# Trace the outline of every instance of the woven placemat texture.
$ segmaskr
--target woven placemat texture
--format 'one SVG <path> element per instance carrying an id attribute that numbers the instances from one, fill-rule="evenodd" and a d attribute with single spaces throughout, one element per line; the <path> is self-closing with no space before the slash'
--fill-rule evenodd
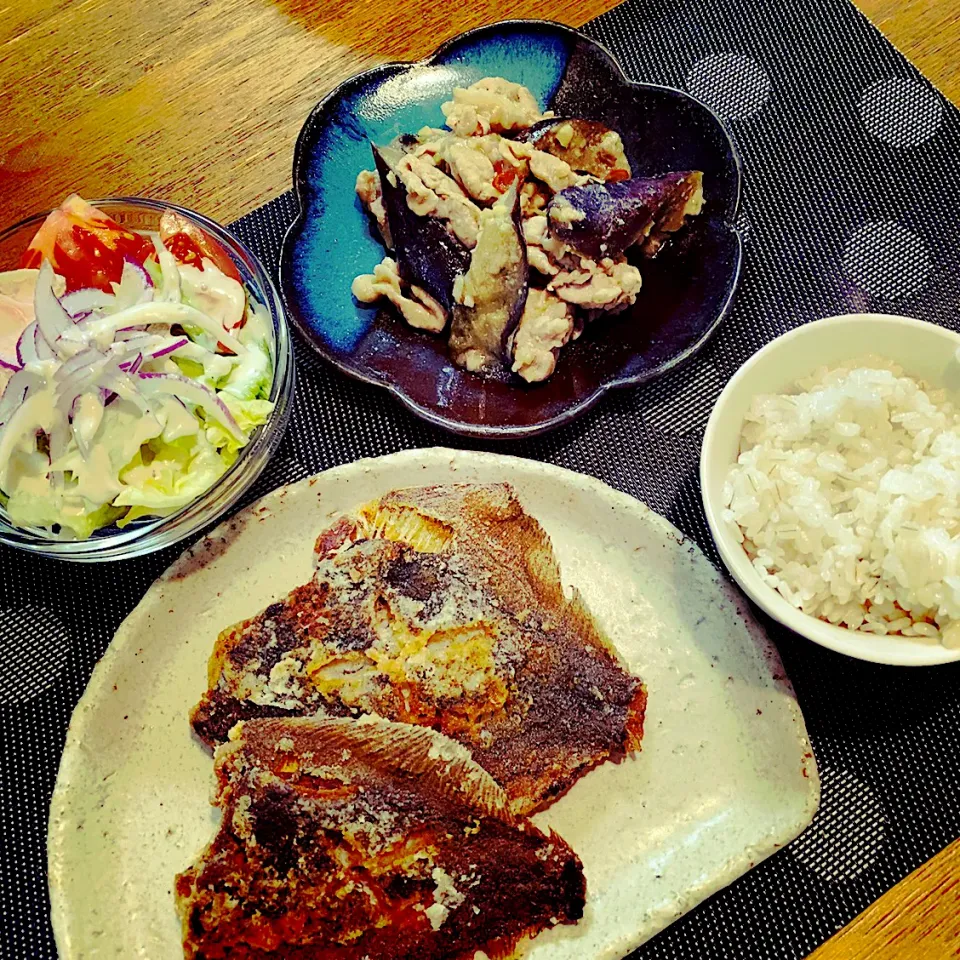
<path id="1" fill-rule="evenodd" d="M 596 476 L 666 515 L 717 560 L 700 505 L 696 466 L 705 421 L 720 390 L 739 365 L 771 338 L 813 318 L 856 310 L 899 312 L 958 328 L 960 115 L 846 0 L 630 0 L 587 26 L 585 31 L 608 46 L 633 78 L 687 89 L 728 119 L 744 158 L 745 186 L 740 225 L 746 240 L 744 275 L 734 310 L 710 345 L 687 365 L 651 385 L 609 396 L 585 418 L 550 435 L 507 445 L 463 441 L 422 424 L 381 391 L 346 380 L 297 343 L 297 401 L 281 450 L 248 500 L 281 484 L 356 458 L 439 444 L 496 450 L 544 460 Z M 634 954 L 644 960 L 803 957 L 914 868 L 960 835 L 960 667 L 906 670 L 859 663 L 820 649 L 770 624 L 804 711 L 823 777 L 823 805 L 812 827 L 795 842 L 676 923 Z M 0 958 L 55 958 L 44 869 L 47 810 L 70 713 L 117 626 L 180 547 L 138 560 L 98 567 L 69 565 L 0 550 L 0 881 L 3 889 Z M 283 234 L 295 212 L 295 200 L 287 193 L 234 225 L 235 232 L 268 264 L 276 263 Z"/>

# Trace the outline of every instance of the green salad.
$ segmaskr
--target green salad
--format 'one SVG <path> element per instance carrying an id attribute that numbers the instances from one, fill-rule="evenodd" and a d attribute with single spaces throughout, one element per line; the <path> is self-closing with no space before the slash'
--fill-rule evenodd
<path id="1" fill-rule="evenodd" d="M 231 256 L 210 235 L 172 210 L 163 215 L 157 233 L 131 231 L 74 195 L 48 217 L 25 252 L 19 269 L 0 273 L 0 501 L 11 523 L 21 528 L 41 528 L 64 538 L 88 539 L 99 528 L 175 513 L 208 490 L 231 467 L 256 427 L 266 422 L 273 408 L 274 338 L 270 316 L 249 297 Z"/>

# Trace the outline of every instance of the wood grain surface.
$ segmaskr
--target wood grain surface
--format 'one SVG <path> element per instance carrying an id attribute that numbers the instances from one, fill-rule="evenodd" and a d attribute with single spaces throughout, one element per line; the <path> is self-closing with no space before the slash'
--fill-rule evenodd
<path id="1" fill-rule="evenodd" d="M 960 34 L 960 0 L 853 0 L 856 4 L 890 41 L 955 104 L 960 104 L 960 60 L 956 52 Z"/>
<path id="2" fill-rule="evenodd" d="M 960 839 L 894 887 L 810 956 L 809 960 L 943 960 L 960 956 Z"/>
<path id="3" fill-rule="evenodd" d="M 422 57 L 454 33 L 508 16 L 553 18 L 577 26 L 614 5 L 612 0 L 462 0 L 451 3 L 411 0 L 383 5 L 363 0 L 0 0 L 0 89 L 3 95 L 3 121 L 0 125 L 0 208 L 4 224 L 55 204 L 73 189 L 85 195 L 140 194 L 176 201 L 228 222 L 288 189 L 294 139 L 309 109 L 339 81 L 376 62 Z M 814 960 L 936 960 L 960 955 L 960 840 L 895 887 L 813 955 Z M 856 0 L 861 9 L 952 101 L 960 103 L 960 0 Z"/>
<path id="4" fill-rule="evenodd" d="M 55 204 L 72 189 L 88 196 L 139 194 L 177 201 L 226 222 L 288 189 L 293 142 L 307 112 L 335 83 L 380 60 L 420 58 L 456 32 L 507 16 L 548 16 L 577 26 L 614 5 L 612 0 L 462 0 L 452 3 L 412 0 L 382 5 L 363 0 L 170 0 L 0 0 L 0 87 L 5 99 L 0 136 L 0 208 L 4 224 Z M 960 102 L 960 60 L 950 52 L 960 38 L 960 0 L 857 0 L 864 11 L 951 98 Z"/>
<path id="5" fill-rule="evenodd" d="M 610 0 L 485 0 L 379 2 L 372 0 L 85 0 L 0 0 L 0 85 L 4 101 L 0 140 L 0 206 L 5 224 L 54 205 L 73 189 L 85 196 L 138 195 L 174 200 L 225 223 L 290 188 L 293 143 L 308 111 L 338 82 L 379 61 L 425 57 L 445 39 L 466 29 L 503 18 L 541 16 L 579 25 L 614 5 Z"/>

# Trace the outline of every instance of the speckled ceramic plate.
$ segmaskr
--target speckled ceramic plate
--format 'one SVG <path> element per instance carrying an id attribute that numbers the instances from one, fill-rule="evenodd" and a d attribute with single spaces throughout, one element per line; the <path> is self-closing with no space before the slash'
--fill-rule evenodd
<path id="1" fill-rule="evenodd" d="M 323 356 L 352 377 L 386 387 L 415 413 L 449 430 L 479 436 L 516 437 L 548 430 L 587 411 L 607 389 L 641 383 L 666 371 L 699 349 L 729 309 L 739 272 L 742 248 L 734 224 L 740 193 L 740 170 L 735 148 L 722 123 L 708 108 L 681 91 L 629 82 L 612 56 L 597 43 L 570 28 L 543 21 L 509 21 L 469 32 L 444 44 L 432 57 L 418 63 L 388 64 L 352 78 L 329 94 L 308 117 L 297 142 L 293 174 L 300 211 L 286 238 L 281 259 L 280 286 L 290 316 L 307 341 Z M 444 124 L 439 104 L 451 97 L 452 89 L 495 74 L 527 85 L 542 104 L 558 113 L 602 121 L 620 132 L 635 175 L 657 175 L 672 170 L 703 169 L 706 207 L 671 249 L 642 264 L 643 287 L 635 305 L 624 313 L 594 322 L 582 338 L 563 350 L 554 376 L 544 384 L 526 385 L 519 377 L 489 382 L 454 367 L 447 356 L 445 339 L 412 330 L 390 312 L 359 305 L 351 298 L 351 279 L 369 271 L 386 254 L 353 190 L 357 172 L 373 165 L 369 142 L 386 143 L 398 134 Z"/>
<path id="2" fill-rule="evenodd" d="M 432 449 L 358 462 L 278 490 L 222 526 L 170 567 L 119 629 L 72 718 L 51 808 L 48 845 L 53 924 L 61 960 L 100 958 L 174 960 L 182 955 L 172 882 L 215 833 L 219 813 L 208 805 L 213 789 L 212 761 L 189 727 L 188 711 L 205 690 L 207 660 L 219 630 L 256 612 L 311 576 L 314 535 L 340 513 L 397 487 L 457 481 L 509 481 L 552 538 L 566 582 L 576 584 L 629 665 L 648 684 L 649 700 L 643 752 L 620 764 L 602 764 L 536 819 L 555 828 L 582 857 L 588 884 L 587 912 L 579 925 L 549 930 L 534 941 L 528 954 L 537 960 L 620 957 L 797 835 L 813 819 L 820 787 L 801 714 L 776 652 L 733 591 L 691 543 L 643 504 L 590 478 L 540 463 L 493 455 Z"/>

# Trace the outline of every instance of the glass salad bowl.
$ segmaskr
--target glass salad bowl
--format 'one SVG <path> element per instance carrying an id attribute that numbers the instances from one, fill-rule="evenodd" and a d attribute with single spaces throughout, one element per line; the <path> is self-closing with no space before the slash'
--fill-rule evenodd
<path id="1" fill-rule="evenodd" d="M 247 440 L 234 454 L 236 458 L 224 469 L 218 464 L 210 475 L 216 477 L 205 490 L 198 481 L 199 493 L 188 502 L 177 503 L 174 496 L 164 516 L 149 515 L 149 507 L 138 507 L 118 523 L 110 521 L 86 534 L 79 534 L 64 525 L 35 526 L 18 518 L 18 524 L 11 518 L 9 491 L 0 491 L 0 543 L 37 554 L 80 562 L 94 562 L 139 556 L 174 544 L 201 530 L 232 508 L 257 479 L 280 442 L 291 412 L 294 384 L 293 353 L 284 310 L 270 277 L 258 260 L 245 246 L 222 227 L 199 214 L 170 204 L 139 198 L 112 198 L 91 202 L 93 206 L 122 227 L 146 238 L 143 242 L 154 245 L 162 254 L 165 247 L 175 253 L 178 266 L 171 273 L 186 277 L 183 266 L 194 262 L 192 278 L 202 278 L 191 290 L 202 294 L 209 289 L 210 278 L 225 275 L 204 271 L 204 264 L 209 265 L 206 242 L 210 240 L 221 267 L 238 278 L 246 293 L 246 302 L 250 309 L 245 315 L 245 323 L 231 328 L 239 339 L 252 317 L 266 335 L 259 342 L 262 350 L 272 353 L 272 381 L 267 395 L 266 386 L 269 370 L 259 382 L 259 397 L 270 401 L 272 409 L 263 404 L 260 410 L 270 410 L 243 427 L 237 427 L 240 418 L 234 419 L 233 395 L 229 412 L 225 404 L 212 401 L 207 406 L 221 408 L 227 428 L 237 428 Z M 167 363 L 172 373 L 151 373 L 140 370 L 142 360 L 139 354 L 135 360 L 117 364 L 123 372 L 118 375 L 129 384 L 129 376 L 143 378 L 135 382 L 148 388 L 146 409 L 152 413 L 151 403 L 174 403 L 175 407 L 196 417 L 204 436 L 211 438 L 218 425 L 204 407 L 191 404 L 191 393 L 202 389 Z M 29 218 L 0 233 L 0 271 L 14 270 L 21 266 L 40 267 L 41 255 L 35 255 L 36 262 L 25 263 L 22 257 L 44 223 L 48 216 L 45 212 Z M 186 335 L 181 327 L 171 326 L 169 320 L 161 338 L 154 326 L 141 325 L 106 334 L 123 340 L 149 344 L 152 335 L 154 345 L 166 342 L 170 347 L 155 346 L 153 355 L 144 350 L 142 356 L 154 361 L 144 367 L 156 369 L 162 356 L 176 346 L 172 341 L 179 336 L 186 345 Z M 142 276 L 143 291 L 142 299 L 159 298 L 161 281 L 166 295 L 168 280 L 159 263 L 150 262 L 148 271 L 135 262 L 123 265 L 123 285 L 127 285 L 127 272 L 134 287 Z M 107 423 L 105 412 L 120 396 L 104 387 L 114 381 L 107 380 L 83 387 L 96 396 L 99 389 L 99 405 L 94 400 L 95 414 L 92 431 L 100 430 L 99 424 Z M 24 370 L 34 353 L 28 346 L 25 358 L 18 339 L 14 366 L 6 365 L 0 387 L 9 382 L 18 362 L 22 362 Z M 213 361 L 220 354 L 229 354 L 231 349 L 208 334 L 206 353 L 197 351 Z M 63 419 L 79 445 L 80 441 L 75 425 L 81 401 L 79 395 L 70 408 L 70 420 Z M 61 353 L 58 380 L 68 379 L 72 373 L 68 351 Z M 81 236 L 72 232 L 68 215 L 63 232 L 54 237 L 52 242 L 70 244 L 70 236 Z M 161 219 L 165 213 L 164 230 L 170 221 L 182 232 L 160 241 Z M 97 291 L 89 288 L 74 294 L 74 304 L 90 296 L 96 301 Z M 214 382 L 206 379 L 210 369 L 198 363 L 197 382 Z M 46 452 L 50 462 L 55 462 L 51 453 L 43 450 L 43 440 L 53 441 L 53 434 L 48 438 L 38 432 L 40 454 Z M 13 398 L 6 398 L 6 421 L 12 420 L 11 409 L 17 408 Z M 85 316 L 81 311 L 90 307 L 81 303 L 75 314 L 68 304 L 67 314 L 76 318 Z M 46 289 L 62 294 L 55 286 L 64 282 L 55 278 L 47 282 Z M 215 389 L 207 388 L 207 398 L 224 396 L 219 385 Z M 74 199 L 87 211 L 91 208 L 78 198 L 70 198 L 61 209 L 69 212 L 68 206 Z M 113 346 L 127 347 L 127 343 L 111 343 L 104 348 L 102 338 L 99 345 L 107 354 Z M 58 273 L 69 272 L 58 268 L 56 247 L 54 248 L 54 265 Z M 183 472 L 187 474 L 196 461 L 191 458 Z M 178 279 L 174 297 L 179 301 L 181 289 Z M 199 247 L 190 245 L 190 237 L 199 238 Z M 39 308 L 36 335 L 41 340 Z M 115 296 L 119 299 L 124 287 L 115 287 Z M 68 292 L 84 285 L 74 281 Z M 61 303 L 68 303 L 69 294 L 60 297 Z M 7 478 L 10 474 L 1 463 L 0 469 Z M 172 390 L 173 400 L 164 393 L 164 389 Z M 38 294 L 42 284 L 38 277 L 36 287 Z M 82 360 L 72 362 L 74 367 L 82 365 Z M 66 476 L 72 482 L 75 476 L 68 472 Z M 99 318 L 94 305 L 93 319 Z M 0 398 L 0 412 L 4 406 L 4 400 Z M 213 446 L 218 453 L 223 453 L 219 446 Z M 229 258 L 229 263 L 222 259 L 225 253 Z M 185 361 L 178 365 L 186 371 Z M 177 249 L 178 242 L 187 246 Z M 47 348 L 40 342 L 41 352 Z M 143 465 L 150 466 L 148 457 Z M 231 333 L 223 338 L 230 341 Z M 165 262 L 174 263 L 169 256 Z M 232 290 L 239 291 L 234 283 Z"/>

